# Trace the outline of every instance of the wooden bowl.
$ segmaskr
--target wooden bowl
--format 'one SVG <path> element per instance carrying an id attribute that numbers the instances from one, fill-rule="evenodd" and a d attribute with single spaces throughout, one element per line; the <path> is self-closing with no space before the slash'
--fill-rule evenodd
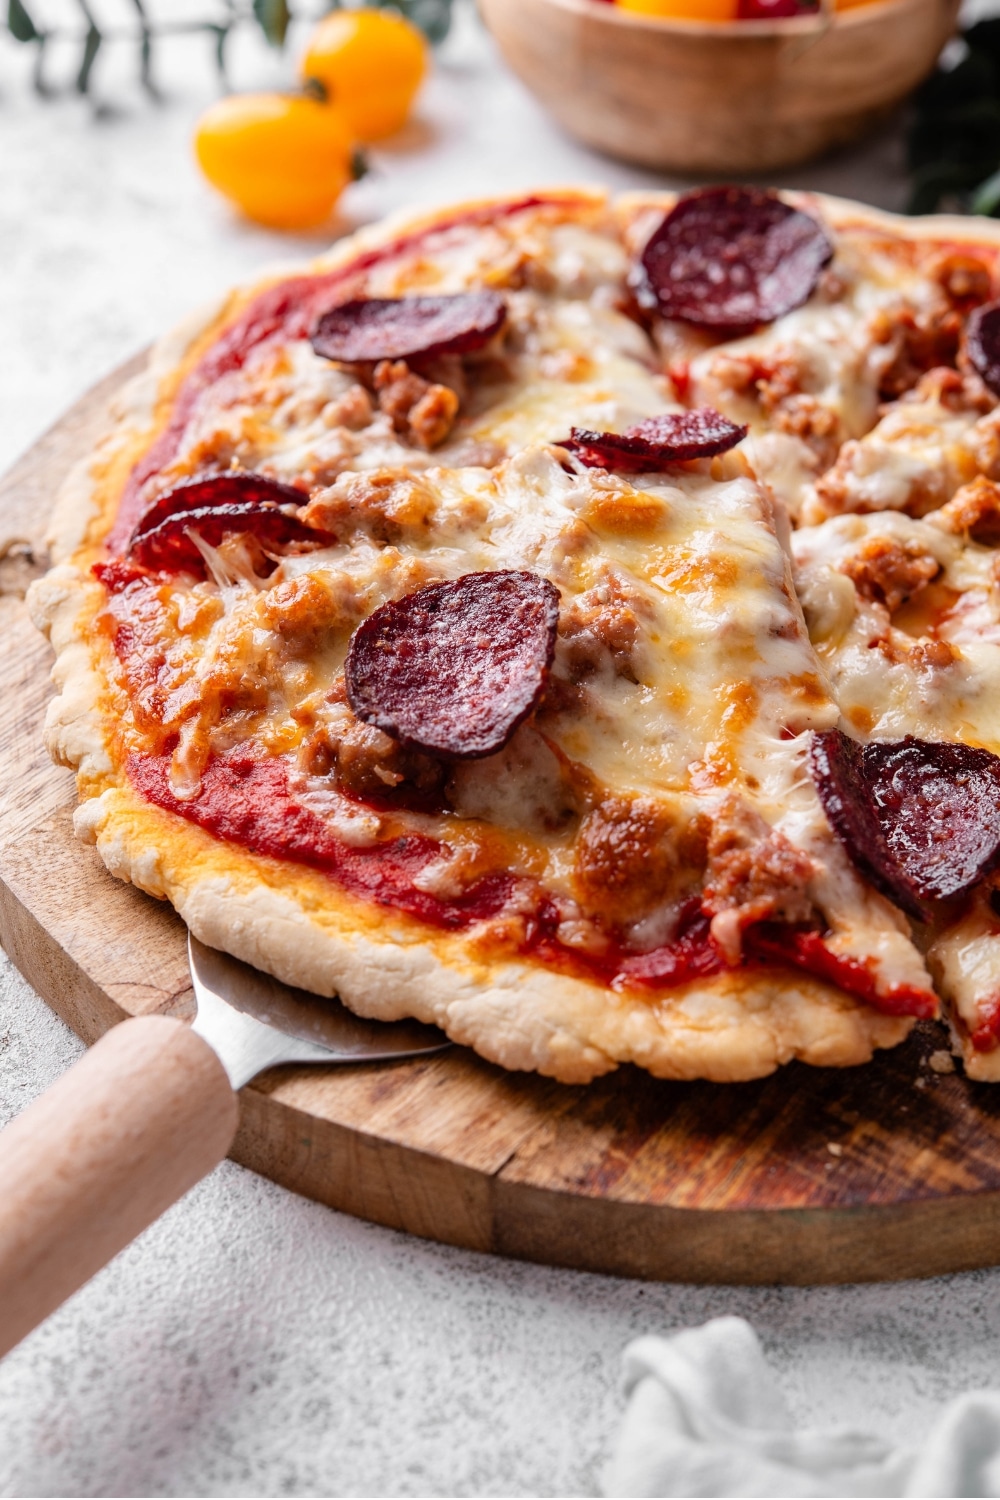
<path id="1" fill-rule="evenodd" d="M 778 21 L 709 23 L 653 20 L 596 0 L 479 0 L 480 12 L 512 69 L 570 133 L 597 149 L 632 162 L 686 174 L 761 173 L 796 164 L 857 137 L 902 100 L 927 75 L 954 28 L 960 0 L 880 0 L 836 13 Z"/>

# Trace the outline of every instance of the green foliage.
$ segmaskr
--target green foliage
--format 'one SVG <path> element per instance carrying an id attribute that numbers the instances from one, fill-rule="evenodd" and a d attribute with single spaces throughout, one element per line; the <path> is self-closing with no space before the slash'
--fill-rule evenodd
<path id="1" fill-rule="evenodd" d="M 126 37 L 137 44 L 140 82 L 151 97 L 158 97 L 153 75 L 156 36 L 161 28 L 149 20 L 143 0 L 130 0 L 136 14 L 136 27 L 131 31 L 99 27 L 87 0 L 76 0 L 82 26 L 71 34 L 81 42 L 78 67 L 72 87 L 81 94 L 92 95 L 95 65 L 104 43 Z M 287 0 L 226 0 L 228 14 L 219 19 L 164 25 L 161 30 L 199 32 L 213 38 L 214 56 L 220 76 L 225 82 L 227 42 L 233 30 L 245 22 L 258 25 L 270 45 L 283 48 L 292 20 L 314 17 L 317 7 L 295 9 Z M 65 29 L 45 29 L 30 13 L 34 0 L 8 0 L 6 26 L 14 40 L 36 47 L 33 83 L 40 96 L 55 92 L 45 77 L 45 55 L 50 40 L 70 35 Z M 396 10 L 420 28 L 434 45 L 442 41 L 450 29 L 453 0 L 365 0 L 365 3 Z M 341 0 L 328 0 L 327 10 L 346 8 Z"/>
<path id="2" fill-rule="evenodd" d="M 31 18 L 20 0 L 8 0 L 8 13 L 7 22 L 8 28 L 12 35 L 17 41 L 24 42 L 39 41 L 40 34 Z"/>
<path id="3" fill-rule="evenodd" d="M 907 153 L 911 179 L 908 213 L 921 214 L 948 208 L 1000 217 L 1000 17 L 977 22 L 962 34 L 966 54 L 951 69 L 939 66 L 915 96 L 915 116 L 908 136 Z"/>
<path id="4" fill-rule="evenodd" d="M 291 16 L 287 0 L 253 0 L 253 13 L 267 40 L 271 45 L 277 48 L 283 47 L 291 19 Z"/>

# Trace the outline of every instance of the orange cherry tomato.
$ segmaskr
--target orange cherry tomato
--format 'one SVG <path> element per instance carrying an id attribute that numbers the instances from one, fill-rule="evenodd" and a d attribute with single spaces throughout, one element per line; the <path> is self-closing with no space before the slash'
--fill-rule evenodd
<path id="1" fill-rule="evenodd" d="M 302 77 L 319 81 L 359 141 L 377 141 L 401 128 L 428 67 L 428 45 L 422 33 L 406 19 L 382 10 L 364 8 L 330 13 L 316 27 L 300 67 Z"/>
<path id="2" fill-rule="evenodd" d="M 261 93 L 229 96 L 215 103 L 199 118 L 193 142 L 198 163 L 209 182 L 255 221 L 279 229 L 300 229 L 323 223 L 340 194 L 355 174 L 352 135 L 337 109 L 306 96 Z"/>
<path id="3" fill-rule="evenodd" d="M 619 8 L 654 18 L 671 20 L 676 19 L 715 22 L 731 21 L 737 19 L 737 0 L 618 0 Z"/>

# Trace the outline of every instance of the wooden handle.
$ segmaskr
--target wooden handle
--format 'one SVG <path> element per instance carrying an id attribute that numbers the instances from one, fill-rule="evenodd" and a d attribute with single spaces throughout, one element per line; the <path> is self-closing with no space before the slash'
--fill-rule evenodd
<path id="1" fill-rule="evenodd" d="M 222 1065 L 210 1047 L 183 1023 L 166 1017 L 148 1016 L 129 1020 L 113 1028 L 45 1094 L 36 1100 L 0 1134 L 0 1352 L 2 1356 L 225 1157 L 236 1130 L 239 1108 Z"/>

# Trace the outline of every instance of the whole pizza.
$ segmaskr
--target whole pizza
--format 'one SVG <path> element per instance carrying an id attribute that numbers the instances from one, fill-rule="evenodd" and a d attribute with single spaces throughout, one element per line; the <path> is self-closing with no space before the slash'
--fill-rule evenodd
<path id="1" fill-rule="evenodd" d="M 627 1061 L 665 1078 L 752 1079 L 791 1059 L 845 1066 L 902 1040 L 918 1019 L 945 1016 L 972 1078 L 1000 1079 L 1000 301 L 1000 236 L 975 220 L 904 221 L 836 200 L 723 186 L 675 196 L 563 191 L 474 203 L 364 231 L 305 269 L 268 276 L 165 340 L 120 399 L 113 427 L 62 493 L 52 539 L 55 566 L 31 591 L 32 612 L 58 653 L 48 746 L 79 778 L 78 828 L 114 874 L 172 902 L 199 939 L 372 1018 L 420 1017 L 497 1063 L 582 1083 Z"/>

